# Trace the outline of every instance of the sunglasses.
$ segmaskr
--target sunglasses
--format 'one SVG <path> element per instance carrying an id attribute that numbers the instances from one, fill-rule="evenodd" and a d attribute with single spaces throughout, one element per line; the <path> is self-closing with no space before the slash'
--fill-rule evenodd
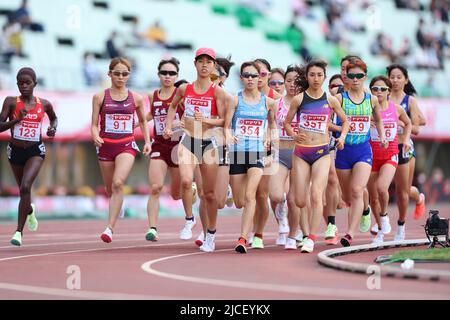
<path id="1" fill-rule="evenodd" d="M 261 77 L 265 77 L 270 73 L 266 71 L 262 71 L 264 72 L 260 72 L 259 75 Z"/>
<path id="2" fill-rule="evenodd" d="M 212 73 L 214 74 L 210 74 L 210 77 L 211 81 L 215 81 L 219 79 L 221 77 L 219 75 Z"/>
<path id="3" fill-rule="evenodd" d="M 279 86 L 284 85 L 284 81 L 282 80 L 271 80 L 270 82 L 269 80 L 269 85 L 274 86 L 279 85 L 281 85 Z"/>
<path id="4" fill-rule="evenodd" d="M 114 76 L 119 77 L 121 74 L 124 77 L 128 77 L 130 74 L 130 72 L 126 71 L 122 72 L 118 71 L 111 71 L 111 72 Z"/>
<path id="5" fill-rule="evenodd" d="M 385 92 L 390 89 L 389 88 L 389 87 L 376 86 L 372 86 L 374 87 L 371 87 L 371 91 L 376 92 Z"/>
<path id="6" fill-rule="evenodd" d="M 247 73 L 244 73 L 241 75 L 242 77 L 247 79 L 250 78 L 257 78 L 261 75 L 257 74 L 255 74 L 249 73 L 245 72 Z"/>
<path id="7" fill-rule="evenodd" d="M 162 70 L 158 72 L 160 73 L 159 74 L 163 76 L 168 76 L 166 75 L 172 76 L 176 76 L 178 73 L 176 71 L 172 71 Z"/>
<path id="8" fill-rule="evenodd" d="M 347 76 L 348 78 L 353 80 L 353 79 L 357 78 L 355 79 L 361 79 L 365 77 L 367 75 L 364 73 L 348 73 Z"/>

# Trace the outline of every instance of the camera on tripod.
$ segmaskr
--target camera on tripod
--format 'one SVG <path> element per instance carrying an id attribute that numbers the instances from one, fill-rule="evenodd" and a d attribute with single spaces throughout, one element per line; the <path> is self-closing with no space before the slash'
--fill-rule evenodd
<path id="1" fill-rule="evenodd" d="M 439 216 L 439 210 L 429 210 L 429 217 L 426 222 L 425 227 L 425 232 L 430 243 L 429 248 L 434 248 L 436 244 L 440 244 L 443 247 L 450 247 L 449 234 L 449 219 L 441 218 Z M 438 236 L 445 236 L 445 243 L 440 242 Z M 432 236 L 433 240 L 430 239 L 430 236 Z"/>

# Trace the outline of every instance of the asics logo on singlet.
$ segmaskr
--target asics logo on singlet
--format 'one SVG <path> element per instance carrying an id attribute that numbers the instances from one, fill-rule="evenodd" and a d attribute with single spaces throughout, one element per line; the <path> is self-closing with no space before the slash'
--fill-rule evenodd
<path id="1" fill-rule="evenodd" d="M 38 119 L 38 115 L 36 114 L 28 114 L 23 118 L 26 119 L 30 120 L 34 120 Z"/>

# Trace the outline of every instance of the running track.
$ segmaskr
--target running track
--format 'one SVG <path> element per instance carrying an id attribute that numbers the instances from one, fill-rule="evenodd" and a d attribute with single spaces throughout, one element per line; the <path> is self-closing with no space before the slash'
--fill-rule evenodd
<path id="1" fill-rule="evenodd" d="M 333 247 L 324 245 L 322 234 L 314 254 L 302 254 L 298 251 L 288 251 L 274 245 L 277 229 L 273 217 L 270 217 L 265 236 L 265 250 L 251 250 L 245 255 L 236 254 L 233 249 L 240 227 L 240 216 L 236 210 L 236 215 L 220 216 L 216 244 L 216 253 L 201 253 L 192 241 L 180 241 L 177 235 L 183 224 L 182 218 L 160 219 L 159 229 L 160 239 L 156 244 L 145 241 L 146 222 L 141 220 L 120 219 L 112 244 L 103 244 L 98 236 L 104 229 L 104 221 L 90 220 L 62 221 L 41 221 L 38 232 L 33 234 L 25 230 L 23 247 L 15 247 L 8 244 L 15 227 L 12 223 L 0 225 L 0 299 L 148 299 L 193 300 L 217 299 L 222 300 L 241 300 L 282 299 L 286 300 L 315 299 L 450 299 L 450 284 L 445 281 L 436 282 L 382 277 L 380 290 L 369 290 L 366 283 L 369 275 L 348 273 L 326 268 L 317 264 L 316 253 Z M 67 290 L 68 267 L 73 265 L 80 267 L 81 290 Z M 410 221 L 407 225 L 407 239 L 424 238 L 423 226 L 425 217 L 422 221 Z M 362 253 L 340 259 L 372 263 L 374 256 L 387 253 L 380 251 L 376 253 Z M 340 210 L 337 216 L 337 223 L 341 233 L 345 231 L 346 211 Z M 360 234 L 354 244 L 369 243 L 370 234 Z M 450 216 L 449 205 L 437 207 L 442 211 L 441 216 Z M 395 233 L 394 219 L 396 214 L 391 214 L 391 222 Z M 198 235 L 200 228 L 199 224 L 195 227 L 194 237 Z M 386 239 L 393 240 L 393 232 Z"/>

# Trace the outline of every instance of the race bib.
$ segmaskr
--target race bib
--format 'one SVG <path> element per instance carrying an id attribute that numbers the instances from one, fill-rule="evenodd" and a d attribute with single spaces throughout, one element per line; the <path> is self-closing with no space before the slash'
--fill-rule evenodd
<path id="1" fill-rule="evenodd" d="M 164 134 L 165 126 L 165 122 L 167 118 L 167 116 L 166 115 L 162 116 L 154 116 L 156 133 L 158 135 L 162 135 Z M 176 113 L 174 118 L 176 121 L 180 121 L 178 113 Z M 173 128 L 172 132 L 176 132 L 182 129 L 180 128 L 176 127 L 178 128 Z"/>
<path id="2" fill-rule="evenodd" d="M 294 138 L 288 135 L 283 125 L 283 123 L 281 123 L 281 127 L 279 124 L 279 139 L 282 140 L 287 140 L 291 141 L 295 139 Z M 299 123 L 297 122 L 291 122 L 291 126 L 295 134 L 298 134 L 299 132 Z"/>
<path id="3" fill-rule="evenodd" d="M 305 114 L 301 113 L 300 116 L 300 120 L 299 127 L 306 131 L 324 134 L 327 133 L 328 128 L 327 127 L 328 119 L 328 115 L 312 114 Z"/>
<path id="4" fill-rule="evenodd" d="M 397 131 L 397 123 L 395 122 L 385 122 L 384 125 L 385 134 L 386 138 L 387 141 L 390 142 L 394 141 Z M 380 138 L 377 131 L 376 127 L 372 127 L 370 128 L 371 140 L 374 141 L 380 141 Z"/>
<path id="5" fill-rule="evenodd" d="M 126 134 L 132 134 L 133 132 L 133 115 L 131 114 L 106 114 L 105 119 L 106 119 L 105 124 L 105 132 L 107 133 Z"/>
<path id="6" fill-rule="evenodd" d="M 362 136 L 367 135 L 370 129 L 370 116 L 348 116 L 349 123 L 349 130 L 348 134 L 351 135 L 357 136 L 362 135 Z"/>
<path id="7" fill-rule="evenodd" d="M 22 120 L 22 121 L 15 125 L 14 128 L 13 135 L 15 139 L 20 140 L 31 141 L 35 142 L 40 141 L 41 125 L 41 123 L 31 122 Z"/>
<path id="8" fill-rule="evenodd" d="M 254 119 L 248 119 L 238 118 L 237 121 L 236 134 L 237 136 L 241 136 L 250 139 L 263 139 L 265 132 L 265 127 L 264 129 L 265 121 L 266 120 Z"/>
<path id="9" fill-rule="evenodd" d="M 201 99 L 193 98 L 187 98 L 184 103 L 185 105 L 185 116 L 193 118 L 195 112 L 200 112 L 204 118 L 211 118 L 211 107 L 212 101 L 210 100 Z"/>

